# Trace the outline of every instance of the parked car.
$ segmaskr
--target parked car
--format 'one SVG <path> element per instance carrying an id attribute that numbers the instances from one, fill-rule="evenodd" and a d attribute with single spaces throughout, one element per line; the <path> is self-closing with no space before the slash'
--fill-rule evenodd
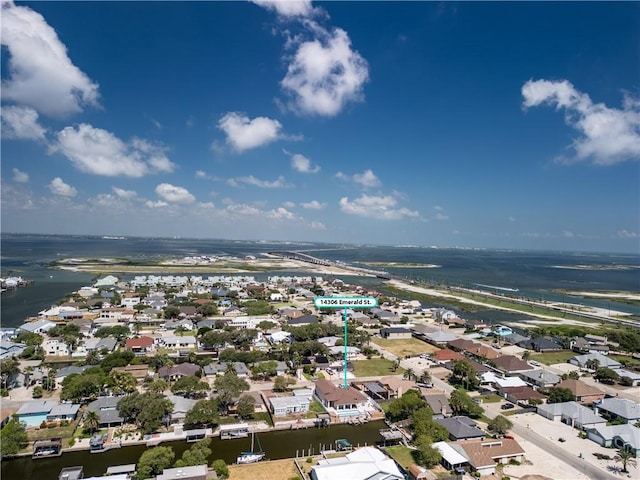
<path id="1" fill-rule="evenodd" d="M 505 403 L 505 404 L 501 406 L 502 411 L 503 410 L 506 410 L 511 409 L 515 407 L 515 405 L 511 403 Z"/>

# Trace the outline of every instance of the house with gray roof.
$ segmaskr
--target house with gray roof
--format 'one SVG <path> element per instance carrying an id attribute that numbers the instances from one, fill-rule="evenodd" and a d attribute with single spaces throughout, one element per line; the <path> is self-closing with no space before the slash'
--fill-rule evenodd
<path id="1" fill-rule="evenodd" d="M 619 374 L 619 375 L 621 379 L 628 378 L 630 381 L 630 385 L 633 386 L 640 386 L 640 373 L 633 371 L 628 370 L 628 369 L 621 368 L 615 371 Z"/>
<path id="2" fill-rule="evenodd" d="M 443 426 L 449 431 L 449 439 L 455 441 L 460 440 L 479 439 L 483 440 L 486 436 L 486 433 L 478 428 L 476 423 L 470 418 L 463 416 L 454 416 L 456 417 L 440 418 L 434 418 L 434 421 Z"/>
<path id="3" fill-rule="evenodd" d="M 27 347 L 27 345 L 22 343 L 17 343 L 7 339 L 3 337 L 0 341 L 0 360 L 19 356 Z"/>
<path id="4" fill-rule="evenodd" d="M 212 362 L 204 367 L 203 370 L 205 376 L 210 377 L 218 375 L 223 375 L 226 373 L 228 366 L 228 362 Z M 238 377 L 243 378 L 247 378 L 251 375 L 247 366 L 244 362 L 232 362 L 233 367 L 235 372 Z"/>
<path id="5" fill-rule="evenodd" d="M 587 369 L 587 362 L 590 362 L 592 360 L 598 360 L 598 368 L 606 367 L 612 369 L 618 369 L 622 367 L 622 364 L 606 356 L 599 353 L 588 353 L 590 354 L 581 355 L 573 357 L 568 360 L 568 363 L 579 366 L 582 369 Z"/>
<path id="6" fill-rule="evenodd" d="M 208 469 L 207 465 L 198 465 L 194 466 L 190 466 L 175 468 L 165 468 L 162 473 L 156 477 L 156 480 L 174 480 L 179 478 L 181 480 L 206 480 L 208 477 Z"/>
<path id="7" fill-rule="evenodd" d="M 42 319 L 35 322 L 28 322 L 24 324 L 19 327 L 21 331 L 40 334 L 46 333 L 57 325 L 50 321 Z"/>
<path id="8" fill-rule="evenodd" d="M 640 429 L 630 424 L 623 424 L 619 425 L 598 425 L 586 431 L 588 438 L 602 446 L 607 447 L 630 451 L 635 454 L 635 457 L 640 457 Z"/>
<path id="9" fill-rule="evenodd" d="M 538 370 L 523 371 L 518 374 L 520 378 L 529 384 L 538 388 L 550 388 L 557 384 L 562 380 L 560 376 L 542 369 Z"/>
<path id="10" fill-rule="evenodd" d="M 604 398 L 600 401 L 594 402 L 593 406 L 595 412 L 603 415 L 611 421 L 618 419 L 624 419 L 628 423 L 633 424 L 640 421 L 640 404 L 624 399 L 615 397 L 617 398 Z"/>
<path id="11" fill-rule="evenodd" d="M 423 334 L 425 338 L 429 343 L 436 345 L 445 345 L 450 342 L 456 339 L 457 337 L 456 335 L 440 330 L 436 330 L 436 331 Z"/>
<path id="12" fill-rule="evenodd" d="M 174 406 L 170 415 L 170 420 L 171 424 L 180 423 L 184 422 L 186 415 L 193 407 L 197 402 L 197 400 L 189 399 L 181 396 L 175 395 L 166 395 L 165 397 L 172 402 Z"/>
<path id="13" fill-rule="evenodd" d="M 124 418 L 120 416 L 117 406 L 119 401 L 122 397 L 99 397 L 87 406 L 87 411 L 94 411 L 98 414 L 99 420 L 99 428 L 105 428 L 119 426 L 123 425 L 124 421 Z"/>
<path id="14" fill-rule="evenodd" d="M 537 408 L 537 413 L 546 418 L 553 421 L 560 421 L 579 429 L 583 430 L 594 427 L 598 425 L 606 425 L 607 420 L 595 413 L 590 409 L 574 401 L 568 402 L 539 405 Z"/>

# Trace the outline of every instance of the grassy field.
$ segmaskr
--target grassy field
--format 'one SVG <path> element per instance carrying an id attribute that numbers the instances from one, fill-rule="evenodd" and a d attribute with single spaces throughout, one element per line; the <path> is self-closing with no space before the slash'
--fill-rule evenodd
<path id="1" fill-rule="evenodd" d="M 497 403 L 504 399 L 504 398 L 496 394 L 490 393 L 492 394 L 487 394 L 479 396 L 483 403 Z"/>
<path id="2" fill-rule="evenodd" d="M 399 366 L 394 373 L 393 368 L 394 363 L 390 360 L 382 358 L 376 358 L 376 359 L 352 361 L 356 377 L 367 377 L 391 375 L 404 373 L 404 369 Z"/>
<path id="3" fill-rule="evenodd" d="M 546 365 L 550 365 L 560 363 L 566 363 L 568 359 L 578 355 L 576 352 L 570 351 L 556 351 L 554 352 L 549 352 L 534 354 L 530 355 L 530 360 L 533 360 L 542 363 Z"/>
<path id="4" fill-rule="evenodd" d="M 400 445 L 396 446 L 392 446 L 384 448 L 384 451 L 398 463 L 402 467 L 406 469 L 411 465 L 415 463 L 411 454 L 412 451 L 413 450 L 405 446 Z"/>
<path id="5" fill-rule="evenodd" d="M 254 464 L 240 465 L 229 465 L 229 480 L 252 480 L 259 479 L 282 480 L 299 479 L 300 477 L 292 459 L 282 459 L 284 460 L 267 461 L 259 462 Z"/>
<path id="6" fill-rule="evenodd" d="M 420 340 L 414 338 L 404 339 L 385 339 L 376 337 L 371 339 L 371 342 L 379 346 L 401 358 L 418 355 L 424 353 L 433 353 L 439 349 L 436 347 Z"/>

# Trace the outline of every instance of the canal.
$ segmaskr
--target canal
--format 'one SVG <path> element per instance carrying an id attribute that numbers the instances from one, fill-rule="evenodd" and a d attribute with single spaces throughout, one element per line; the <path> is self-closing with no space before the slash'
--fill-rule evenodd
<path id="1" fill-rule="evenodd" d="M 384 421 L 376 421 L 357 426 L 347 425 L 337 425 L 324 428 L 314 428 L 263 432 L 257 434 L 267 458 L 272 460 L 300 456 L 307 456 L 310 449 L 316 455 L 321 448 L 331 449 L 337 439 L 346 439 L 354 446 L 372 445 L 383 440 L 378 430 L 386 428 Z M 83 465 L 85 477 L 104 475 L 109 466 L 136 463 L 147 447 L 143 445 L 136 445 L 94 454 L 84 451 L 65 452 L 61 457 L 32 460 L 30 456 L 1 461 L 1 479 L 6 480 L 57 480 L 60 470 L 65 467 Z M 229 464 L 234 463 L 239 454 L 250 449 L 251 438 L 224 440 L 214 437 L 211 443 L 212 452 L 209 461 L 221 458 Z M 175 460 L 179 459 L 184 451 L 193 444 L 182 441 L 161 443 L 162 446 L 171 446 L 176 454 Z"/>

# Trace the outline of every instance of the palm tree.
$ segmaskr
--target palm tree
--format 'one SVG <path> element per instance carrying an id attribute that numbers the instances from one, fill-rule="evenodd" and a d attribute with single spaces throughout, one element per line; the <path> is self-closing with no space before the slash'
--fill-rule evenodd
<path id="1" fill-rule="evenodd" d="M 424 370 L 421 374 L 419 378 L 419 382 L 427 384 L 431 383 L 432 379 L 432 375 L 431 374 L 428 370 Z"/>
<path id="2" fill-rule="evenodd" d="M 634 454 L 630 451 L 621 449 L 617 451 L 617 454 L 612 459 L 617 463 L 622 463 L 622 472 L 628 474 L 627 465 L 635 466 L 637 465 L 637 461 Z"/>
<path id="3" fill-rule="evenodd" d="M 84 421 L 83 423 L 85 428 L 89 428 L 91 433 L 95 431 L 99 425 L 100 421 L 100 418 L 96 410 L 88 410 L 85 415 Z"/>
<path id="4" fill-rule="evenodd" d="M 416 376 L 414 371 L 410 368 L 409 368 L 404 372 L 403 377 L 404 378 L 408 380 L 413 380 Z"/>
<path id="5" fill-rule="evenodd" d="M 392 371 L 395 372 L 396 372 L 400 365 L 400 362 L 398 360 L 394 360 L 392 366 Z"/>
<path id="6" fill-rule="evenodd" d="M 529 350 L 525 350 L 527 351 L 523 352 L 522 359 L 524 361 L 528 361 L 530 359 L 531 353 Z"/>

